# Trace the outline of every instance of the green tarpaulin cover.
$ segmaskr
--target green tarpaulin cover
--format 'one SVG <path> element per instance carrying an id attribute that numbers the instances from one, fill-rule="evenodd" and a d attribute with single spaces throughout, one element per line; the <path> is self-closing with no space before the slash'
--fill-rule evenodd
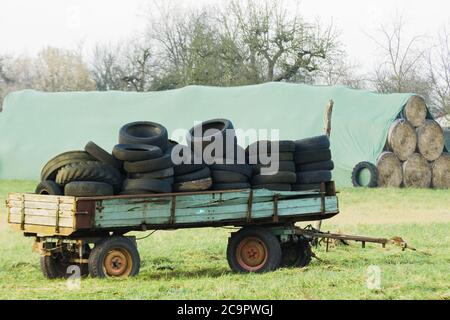
<path id="1" fill-rule="evenodd" d="M 170 135 L 175 129 L 192 127 L 195 121 L 202 121 L 214 118 L 226 118 L 231 120 L 235 128 L 280 129 L 280 139 L 298 139 L 323 134 L 323 113 L 330 98 L 335 101 L 332 120 L 331 142 L 333 159 L 335 163 L 334 180 L 341 186 L 351 185 L 351 172 L 355 164 L 361 161 L 375 162 L 384 147 L 389 127 L 412 94 L 394 94 L 384 95 L 337 86 L 313 86 L 283 83 L 265 83 L 267 84 L 228 88 L 192 86 L 169 91 L 141 93 L 112 91 L 105 92 L 46 93 L 29 90 L 11 93 L 5 99 L 3 111 L 0 115 L 0 179 L 38 179 L 42 167 L 50 158 L 59 153 L 72 150 L 83 149 L 86 143 L 91 140 L 110 151 L 117 142 L 120 127 L 129 122 L 143 120 L 158 122 L 166 126 Z"/>

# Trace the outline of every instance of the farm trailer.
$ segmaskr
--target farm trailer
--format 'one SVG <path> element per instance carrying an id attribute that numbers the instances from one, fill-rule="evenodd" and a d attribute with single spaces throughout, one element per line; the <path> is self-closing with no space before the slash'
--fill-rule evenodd
<path id="1" fill-rule="evenodd" d="M 323 220 L 331 218 L 339 213 L 338 202 L 334 182 L 321 183 L 316 190 L 297 192 L 281 192 L 265 190 L 239 190 L 121 196 L 95 197 L 78 197 L 11 193 L 6 202 L 8 210 L 8 222 L 13 228 L 22 232 L 26 236 L 35 238 L 33 249 L 40 253 L 41 270 L 46 277 L 51 278 L 65 277 L 69 266 L 78 264 L 82 275 L 89 274 L 94 277 L 124 277 L 137 275 L 140 267 L 140 260 L 135 237 L 126 234 L 133 231 L 172 230 L 187 228 L 220 227 L 237 227 L 239 231 L 231 233 L 227 249 L 227 259 L 231 269 L 237 272 L 265 272 L 274 270 L 281 266 L 305 266 L 310 262 L 312 254 L 310 243 L 315 238 L 328 236 L 319 232 L 313 232 L 295 226 L 295 222 Z"/>

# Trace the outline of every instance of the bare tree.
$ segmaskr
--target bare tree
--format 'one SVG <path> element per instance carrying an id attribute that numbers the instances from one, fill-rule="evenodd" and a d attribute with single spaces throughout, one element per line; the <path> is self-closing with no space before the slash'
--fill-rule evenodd
<path id="1" fill-rule="evenodd" d="M 150 46 L 139 41 L 129 41 L 127 51 L 125 54 L 125 64 L 124 75 L 122 79 L 130 89 L 139 92 L 148 91 L 150 87 L 152 79 L 152 56 Z"/>
<path id="2" fill-rule="evenodd" d="M 124 74 L 124 62 L 122 58 L 122 47 L 119 45 L 107 45 L 97 44 L 94 49 L 91 64 L 91 71 L 92 77 L 96 84 L 97 90 L 103 91 L 112 90 L 122 90 L 126 85 L 123 80 Z"/>

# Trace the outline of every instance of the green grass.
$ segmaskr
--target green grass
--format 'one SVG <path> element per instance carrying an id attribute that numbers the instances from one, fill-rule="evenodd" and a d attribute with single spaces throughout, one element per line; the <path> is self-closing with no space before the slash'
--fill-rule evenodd
<path id="1" fill-rule="evenodd" d="M 141 271 L 138 277 L 124 280 L 107 279 L 103 280 L 87 278 L 82 280 L 80 289 L 71 291 L 64 280 L 48 281 L 40 273 L 37 254 L 31 252 L 32 239 L 24 238 L 20 233 L 12 231 L 5 224 L 5 211 L 3 205 L 0 230 L 0 299 L 319 299 L 450 299 L 450 191 L 416 190 L 366 190 L 344 189 L 340 194 L 341 214 L 323 224 L 327 230 L 383 237 L 401 236 L 418 251 L 404 251 L 394 246 L 389 246 L 385 249 L 375 245 L 368 245 L 365 250 L 353 242 L 350 246 L 333 246 L 328 254 L 322 246 L 314 250 L 320 261 L 315 259 L 306 269 L 283 269 L 267 274 L 234 274 L 229 271 L 225 256 L 226 246 L 229 229 L 199 229 L 159 232 L 138 243 L 142 261 Z M 6 192 L 27 192 L 33 190 L 35 182 L 3 181 L 0 185 L 0 199 L 4 200 Z M 366 288 L 367 269 L 371 264 L 381 267 L 381 290 L 373 291 Z"/>

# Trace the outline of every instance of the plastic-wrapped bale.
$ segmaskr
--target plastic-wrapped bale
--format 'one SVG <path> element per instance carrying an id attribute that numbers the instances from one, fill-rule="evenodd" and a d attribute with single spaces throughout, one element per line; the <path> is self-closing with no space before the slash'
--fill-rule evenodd
<path id="1" fill-rule="evenodd" d="M 434 188 L 445 189 L 450 189 L 450 154 L 444 152 L 437 160 L 432 163 L 432 185 Z"/>
<path id="2" fill-rule="evenodd" d="M 383 152 L 379 157 L 377 161 L 378 177 L 378 187 L 400 187 L 402 183 L 403 179 L 403 174 L 402 165 L 399 159 L 394 153 L 390 152 Z"/>
<path id="3" fill-rule="evenodd" d="M 420 154 L 414 152 L 403 164 L 403 183 L 404 187 L 415 188 L 429 188 L 431 185 L 432 172 L 431 171 L 431 166 L 427 160 Z"/>
<path id="4" fill-rule="evenodd" d="M 397 119 L 391 126 L 389 130 L 386 147 L 388 151 L 393 151 L 400 160 L 405 161 L 411 155 L 415 152 L 417 143 L 417 137 L 416 132 L 413 126 L 407 121 L 403 119 Z"/>
<path id="5" fill-rule="evenodd" d="M 433 120 L 426 120 L 422 126 L 417 129 L 417 151 L 422 154 L 425 159 L 429 161 L 433 161 L 439 158 L 443 152 L 445 143 L 443 130 L 437 122 Z"/>
<path id="6" fill-rule="evenodd" d="M 417 127 L 422 126 L 425 122 L 427 114 L 427 106 L 425 101 L 422 97 L 415 95 L 410 98 L 407 103 L 403 111 L 403 115 L 405 118 L 412 126 Z"/>

